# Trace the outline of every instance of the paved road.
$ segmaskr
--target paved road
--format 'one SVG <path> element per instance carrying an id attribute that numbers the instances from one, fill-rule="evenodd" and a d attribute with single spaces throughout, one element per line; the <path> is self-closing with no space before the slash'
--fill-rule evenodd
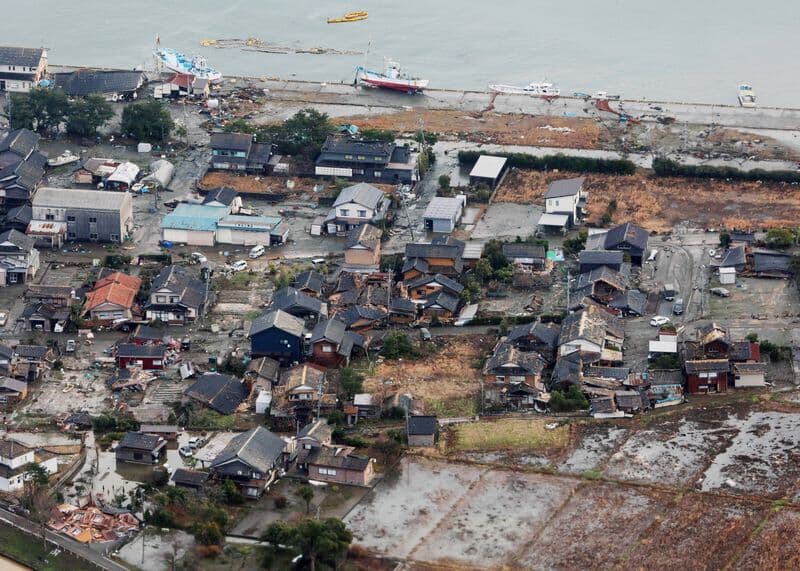
<path id="1" fill-rule="evenodd" d="M 46 535 L 48 541 L 70 552 L 76 556 L 89 562 L 98 568 L 110 571 L 128 571 L 128 568 L 117 563 L 95 552 L 90 549 L 67 538 L 47 530 Z M 40 532 L 39 527 L 26 519 L 1 508 L 0 510 L 0 520 L 30 534 L 40 538 Z"/>

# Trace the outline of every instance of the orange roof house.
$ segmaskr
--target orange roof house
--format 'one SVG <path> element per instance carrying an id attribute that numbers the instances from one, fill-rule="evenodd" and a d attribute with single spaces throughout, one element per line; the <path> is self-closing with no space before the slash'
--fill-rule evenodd
<path id="1" fill-rule="evenodd" d="M 90 320 L 96 322 L 113 322 L 120 319 L 132 320 L 136 296 L 142 284 L 141 278 L 130 276 L 121 272 L 113 272 L 98 280 L 92 290 L 87 293 L 84 308 L 84 315 L 88 315 Z"/>

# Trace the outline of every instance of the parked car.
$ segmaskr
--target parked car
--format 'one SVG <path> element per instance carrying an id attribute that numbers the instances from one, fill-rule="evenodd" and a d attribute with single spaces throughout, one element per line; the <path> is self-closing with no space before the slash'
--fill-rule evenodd
<path id="1" fill-rule="evenodd" d="M 255 259 L 263 255 L 266 251 L 264 246 L 262 245 L 256 245 L 250 250 L 249 254 L 249 258 L 254 259 Z"/>
<path id="2" fill-rule="evenodd" d="M 711 288 L 710 291 L 713 295 L 716 295 L 722 297 L 728 297 L 730 296 L 730 292 L 728 289 L 720 287 L 714 287 L 716 288 Z"/>
<path id="3" fill-rule="evenodd" d="M 318 265 L 323 264 L 327 261 L 326 260 L 325 258 L 315 258 L 311 260 L 312 265 Z"/>
<path id="4" fill-rule="evenodd" d="M 188 446 L 183 446 L 179 448 L 179 453 L 182 457 L 186 457 L 187 458 L 192 457 L 194 453 L 192 448 Z"/>
<path id="5" fill-rule="evenodd" d="M 432 340 L 432 336 L 428 328 L 422 327 L 420 330 L 421 339 L 425 341 L 430 341 Z"/>
<path id="6" fill-rule="evenodd" d="M 672 310 L 674 315 L 680 315 L 683 313 L 684 309 L 684 303 L 683 298 L 677 298 L 674 303 L 673 306 L 673 310 Z"/>
<path id="7" fill-rule="evenodd" d="M 651 326 L 658 327 L 664 325 L 665 325 L 670 322 L 670 318 L 663 316 L 655 316 L 651 319 L 650 324 Z"/>
<path id="8" fill-rule="evenodd" d="M 648 262 L 652 262 L 656 260 L 658 254 L 658 250 L 656 249 L 652 249 L 654 250 L 651 250 L 650 254 L 646 261 Z"/>
<path id="9" fill-rule="evenodd" d="M 205 263 L 208 261 L 207 257 L 203 254 L 199 252 L 194 252 L 191 254 L 191 258 L 198 263 Z"/>
<path id="10" fill-rule="evenodd" d="M 188 445 L 191 449 L 195 449 L 200 448 L 206 443 L 205 439 L 201 437 L 193 437 L 188 440 Z"/>
<path id="11" fill-rule="evenodd" d="M 240 272 L 248 269 L 248 262 L 244 260 L 239 260 L 234 262 L 231 266 L 232 271 L 236 272 Z"/>
<path id="12" fill-rule="evenodd" d="M 0 312 L 0 326 L 5 326 L 7 322 L 8 316 L 9 315 L 5 312 Z"/>
<path id="13" fill-rule="evenodd" d="M 70 339 L 66 341 L 66 345 L 65 350 L 67 353 L 71 353 L 75 352 L 76 348 L 76 342 L 74 339 Z"/>

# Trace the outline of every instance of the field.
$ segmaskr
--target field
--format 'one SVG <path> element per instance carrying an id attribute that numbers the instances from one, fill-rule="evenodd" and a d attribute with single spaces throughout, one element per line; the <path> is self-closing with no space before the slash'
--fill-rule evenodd
<path id="1" fill-rule="evenodd" d="M 243 176 L 228 172 L 216 171 L 210 171 L 198 183 L 198 188 L 205 190 L 226 186 L 233 188 L 238 192 L 252 194 L 266 194 L 279 193 L 293 195 L 300 195 L 310 193 L 309 196 L 315 197 L 314 186 L 326 183 L 320 179 L 303 177 L 257 176 Z M 373 184 L 386 192 L 392 192 L 395 186 L 386 184 Z M 289 180 L 293 185 L 291 189 L 286 185 Z"/>
<path id="2" fill-rule="evenodd" d="M 600 125 L 592 119 L 537 116 L 514 114 L 500 114 L 491 112 L 471 113 L 455 110 L 433 110 L 415 109 L 396 113 L 371 116 L 362 115 L 340 118 L 342 122 L 352 123 L 362 128 L 384 129 L 404 133 L 413 133 L 418 130 L 421 120 L 426 131 L 437 133 L 439 137 L 473 142 L 486 143 L 592 149 L 598 148 L 600 140 Z"/>
<path id="3" fill-rule="evenodd" d="M 539 419 L 527 420 L 502 419 L 492 422 L 470 423 L 455 425 L 451 428 L 453 435 L 454 449 L 460 451 L 504 450 L 511 449 L 521 450 L 562 449 L 569 443 L 570 430 L 569 426 L 559 426 L 553 429 L 546 428 L 547 421 Z"/>
<path id="4" fill-rule="evenodd" d="M 364 384 L 364 391 L 380 394 L 387 391 L 409 393 L 424 401 L 429 409 L 445 416 L 463 416 L 475 413 L 475 397 L 480 389 L 480 369 L 472 367 L 492 349 L 493 339 L 485 336 L 461 336 L 451 338 L 437 338 L 434 342 L 436 346 L 435 352 L 419 360 L 405 360 L 385 361 L 379 364 L 367 377 Z"/>
<path id="5" fill-rule="evenodd" d="M 658 178 L 640 173 L 630 176 L 620 176 L 596 174 L 586 175 L 586 188 L 589 196 L 587 205 L 589 222 L 598 222 L 606 211 L 611 200 L 616 200 L 617 208 L 613 216 L 614 224 L 630 220 L 652 231 L 662 232 L 669 231 L 677 224 L 681 223 L 703 227 L 773 227 L 794 226 L 800 214 L 800 187 L 780 183 L 736 182 L 666 178 Z M 508 175 L 495 196 L 494 202 L 531 203 L 543 205 L 548 184 L 554 180 L 584 175 L 566 172 L 559 173 L 515 170 Z"/>

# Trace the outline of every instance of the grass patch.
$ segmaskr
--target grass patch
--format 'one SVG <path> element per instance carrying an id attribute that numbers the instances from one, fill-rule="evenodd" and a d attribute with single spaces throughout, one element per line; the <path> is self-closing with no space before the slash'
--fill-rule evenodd
<path id="1" fill-rule="evenodd" d="M 231 430 L 236 424 L 236 417 L 233 415 L 222 415 L 213 410 L 205 409 L 193 410 L 189 417 L 186 428 L 197 430 Z"/>
<path id="2" fill-rule="evenodd" d="M 426 409 L 430 410 L 436 415 L 442 417 L 471 417 L 477 415 L 478 407 L 477 396 L 464 397 L 448 399 L 426 399 Z"/>
<path id="3" fill-rule="evenodd" d="M 461 424 L 454 427 L 455 435 L 455 449 L 462 451 L 481 451 L 503 449 L 529 449 L 540 450 L 554 448 L 564 448 L 569 442 L 569 426 L 561 426 L 552 430 L 545 429 L 545 420 L 531 420 L 505 419 L 497 421 Z"/>
<path id="4" fill-rule="evenodd" d="M 598 470 L 587 470 L 581 473 L 581 478 L 590 481 L 594 481 L 603 479 L 603 473 Z"/>
<path id="5" fill-rule="evenodd" d="M 223 289 L 241 290 L 250 289 L 251 285 L 258 283 L 261 277 L 258 274 L 242 271 L 244 272 L 239 272 L 224 280 L 222 288 Z"/>
<path id="6" fill-rule="evenodd" d="M 48 542 L 47 548 L 43 549 L 41 538 L 26 534 L 6 524 L 0 524 L 0 552 L 12 559 L 22 562 L 33 569 L 45 571 L 58 571 L 70 569 L 86 569 L 92 567 L 88 563 L 76 557 L 69 552 L 62 550 L 60 554 L 56 556 L 49 554 L 54 548 L 53 544 Z"/>
<path id="7" fill-rule="evenodd" d="M 262 312 L 258 310 L 255 310 L 248 312 L 245 314 L 245 318 L 250 321 L 254 320 L 260 316 Z"/>

